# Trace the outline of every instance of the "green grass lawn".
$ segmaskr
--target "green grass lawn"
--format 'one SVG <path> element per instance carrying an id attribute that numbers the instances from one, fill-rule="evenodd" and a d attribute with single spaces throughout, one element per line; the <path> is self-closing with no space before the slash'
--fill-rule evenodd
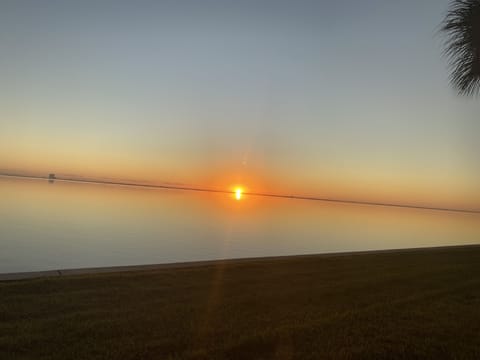
<path id="1" fill-rule="evenodd" d="M 480 247 L 459 248 L 327 257 L 295 257 L 282 259 L 232 263 L 176 269 L 64 277 L 0 283 L 0 359 L 262 359 L 480 359 Z"/>

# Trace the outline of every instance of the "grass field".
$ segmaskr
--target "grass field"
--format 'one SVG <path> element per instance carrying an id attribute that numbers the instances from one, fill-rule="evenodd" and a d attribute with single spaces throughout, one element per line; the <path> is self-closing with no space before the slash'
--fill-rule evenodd
<path id="1" fill-rule="evenodd" d="M 0 359 L 262 359 L 480 359 L 480 247 L 460 247 L 456 248 L 327 257 L 296 257 L 248 262 L 219 263 L 214 265 L 176 269 L 50 278 L 0 283 Z"/>

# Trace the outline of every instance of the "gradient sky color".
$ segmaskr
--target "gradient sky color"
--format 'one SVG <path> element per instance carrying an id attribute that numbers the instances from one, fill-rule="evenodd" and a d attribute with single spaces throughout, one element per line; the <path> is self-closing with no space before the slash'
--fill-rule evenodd
<path id="1" fill-rule="evenodd" d="M 480 99 L 459 98 L 449 86 L 446 60 L 442 57 L 441 36 L 436 33 L 450 1 L 434 0 L 247 1 L 101 1 L 5 0 L 0 3 L 0 165 L 2 171 L 50 172 L 218 187 L 244 184 L 252 191 L 270 190 L 386 201 L 401 201 L 478 207 L 480 203 Z"/>

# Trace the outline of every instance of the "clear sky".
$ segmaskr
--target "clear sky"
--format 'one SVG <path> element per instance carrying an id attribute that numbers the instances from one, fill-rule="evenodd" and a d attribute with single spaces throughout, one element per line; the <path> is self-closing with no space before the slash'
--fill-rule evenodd
<path id="1" fill-rule="evenodd" d="M 448 0 L 358 0 L 182 1 L 1 0 L 0 11 L 0 170 L 9 171 L 48 172 L 221 187 L 240 182 L 253 190 L 269 190 L 355 198 L 469 205 L 480 205 L 480 99 L 459 98 L 450 87 L 438 27 L 448 7 Z"/>

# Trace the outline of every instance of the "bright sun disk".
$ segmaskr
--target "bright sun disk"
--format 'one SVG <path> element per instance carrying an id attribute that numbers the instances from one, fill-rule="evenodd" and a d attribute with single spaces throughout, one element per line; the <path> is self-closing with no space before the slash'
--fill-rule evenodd
<path id="1" fill-rule="evenodd" d="M 236 200 L 240 200 L 242 196 L 242 189 L 240 188 L 236 188 L 235 191 L 235 196 Z"/>

